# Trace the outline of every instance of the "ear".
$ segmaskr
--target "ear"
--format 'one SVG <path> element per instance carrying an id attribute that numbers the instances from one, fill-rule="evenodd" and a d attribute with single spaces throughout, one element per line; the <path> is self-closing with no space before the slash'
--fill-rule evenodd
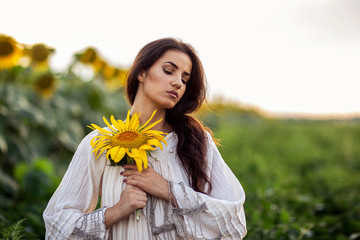
<path id="1" fill-rule="evenodd" d="M 143 70 L 141 70 L 141 71 L 138 75 L 137 77 L 139 81 L 139 82 L 143 83 L 146 76 L 146 72 Z"/>

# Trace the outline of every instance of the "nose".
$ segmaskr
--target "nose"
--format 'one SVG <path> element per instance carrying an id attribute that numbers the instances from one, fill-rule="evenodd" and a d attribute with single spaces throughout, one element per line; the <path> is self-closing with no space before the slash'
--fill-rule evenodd
<path id="1" fill-rule="evenodd" d="M 179 89 L 180 87 L 181 89 L 182 83 L 182 77 L 180 76 L 175 76 L 172 82 L 172 86 L 173 86 Z"/>

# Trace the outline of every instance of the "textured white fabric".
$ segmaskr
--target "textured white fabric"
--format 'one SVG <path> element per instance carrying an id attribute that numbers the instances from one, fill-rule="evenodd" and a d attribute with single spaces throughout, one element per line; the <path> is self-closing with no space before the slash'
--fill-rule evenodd
<path id="1" fill-rule="evenodd" d="M 245 194 L 239 182 L 222 158 L 215 144 L 209 135 L 207 155 L 208 167 L 207 174 L 211 177 L 212 191 L 208 195 L 196 192 L 189 186 L 189 181 L 176 153 L 177 137 L 175 133 L 170 133 L 167 140 L 168 146 L 164 146 L 164 150 L 157 149 L 148 157 L 149 165 L 169 181 L 169 189 L 175 198 L 178 206 L 174 207 L 167 201 L 148 196 L 147 206 L 141 210 L 142 214 L 139 223 L 135 219 L 135 213 L 128 218 L 120 221 L 107 231 L 104 222 L 105 207 L 94 212 L 98 198 L 101 183 L 102 194 L 101 205 L 111 207 L 119 201 L 122 190 L 127 186 L 123 181 L 124 177 L 119 174 L 125 169 L 119 166 L 109 166 L 104 154 L 95 160 L 94 154 L 91 154 L 90 140 L 99 133 L 95 131 L 84 138 L 77 150 L 61 183 L 49 202 L 43 214 L 46 228 L 46 239 L 53 239 L 158 239 L 242 239 L 246 233 L 246 222 L 243 206 L 245 199 Z"/>

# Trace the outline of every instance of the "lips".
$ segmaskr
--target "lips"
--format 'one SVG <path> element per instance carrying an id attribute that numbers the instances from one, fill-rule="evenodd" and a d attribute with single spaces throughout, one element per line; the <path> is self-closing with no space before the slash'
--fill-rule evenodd
<path id="1" fill-rule="evenodd" d="M 175 98 L 178 98 L 178 93 L 175 91 L 167 91 L 168 94 Z"/>

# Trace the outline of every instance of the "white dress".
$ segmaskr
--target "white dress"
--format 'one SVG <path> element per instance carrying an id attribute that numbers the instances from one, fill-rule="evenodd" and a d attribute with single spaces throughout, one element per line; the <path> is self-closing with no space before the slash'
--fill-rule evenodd
<path id="1" fill-rule="evenodd" d="M 108 231 L 105 227 L 105 219 L 104 215 L 107 208 L 113 206 L 119 201 L 121 193 L 126 184 L 120 174 L 124 169 L 120 166 L 109 166 L 104 154 L 97 159 L 91 151 L 90 140 L 97 135 L 97 131 L 93 131 L 83 139 L 75 153 L 73 158 L 58 188 L 50 200 L 43 214 L 46 228 L 46 239 L 139 239 L 143 240 L 152 239 L 242 239 L 246 234 L 246 223 L 243 205 L 245 200 L 245 193 L 238 180 L 223 160 L 214 142 L 208 133 L 207 161 L 208 165 L 207 173 L 211 180 L 213 190 L 208 194 L 204 194 L 194 191 L 189 185 L 189 181 L 176 153 L 177 135 L 173 132 L 167 136 L 167 146 L 162 150 L 158 149 L 148 158 L 149 164 L 156 171 L 169 181 L 169 190 L 175 198 L 178 206 L 174 207 L 167 201 L 148 196 L 148 200 L 145 208 L 141 210 L 141 216 L 140 221 L 136 222 L 134 214 L 112 226 Z M 95 210 L 101 189 L 101 202 L 102 208 Z"/>

